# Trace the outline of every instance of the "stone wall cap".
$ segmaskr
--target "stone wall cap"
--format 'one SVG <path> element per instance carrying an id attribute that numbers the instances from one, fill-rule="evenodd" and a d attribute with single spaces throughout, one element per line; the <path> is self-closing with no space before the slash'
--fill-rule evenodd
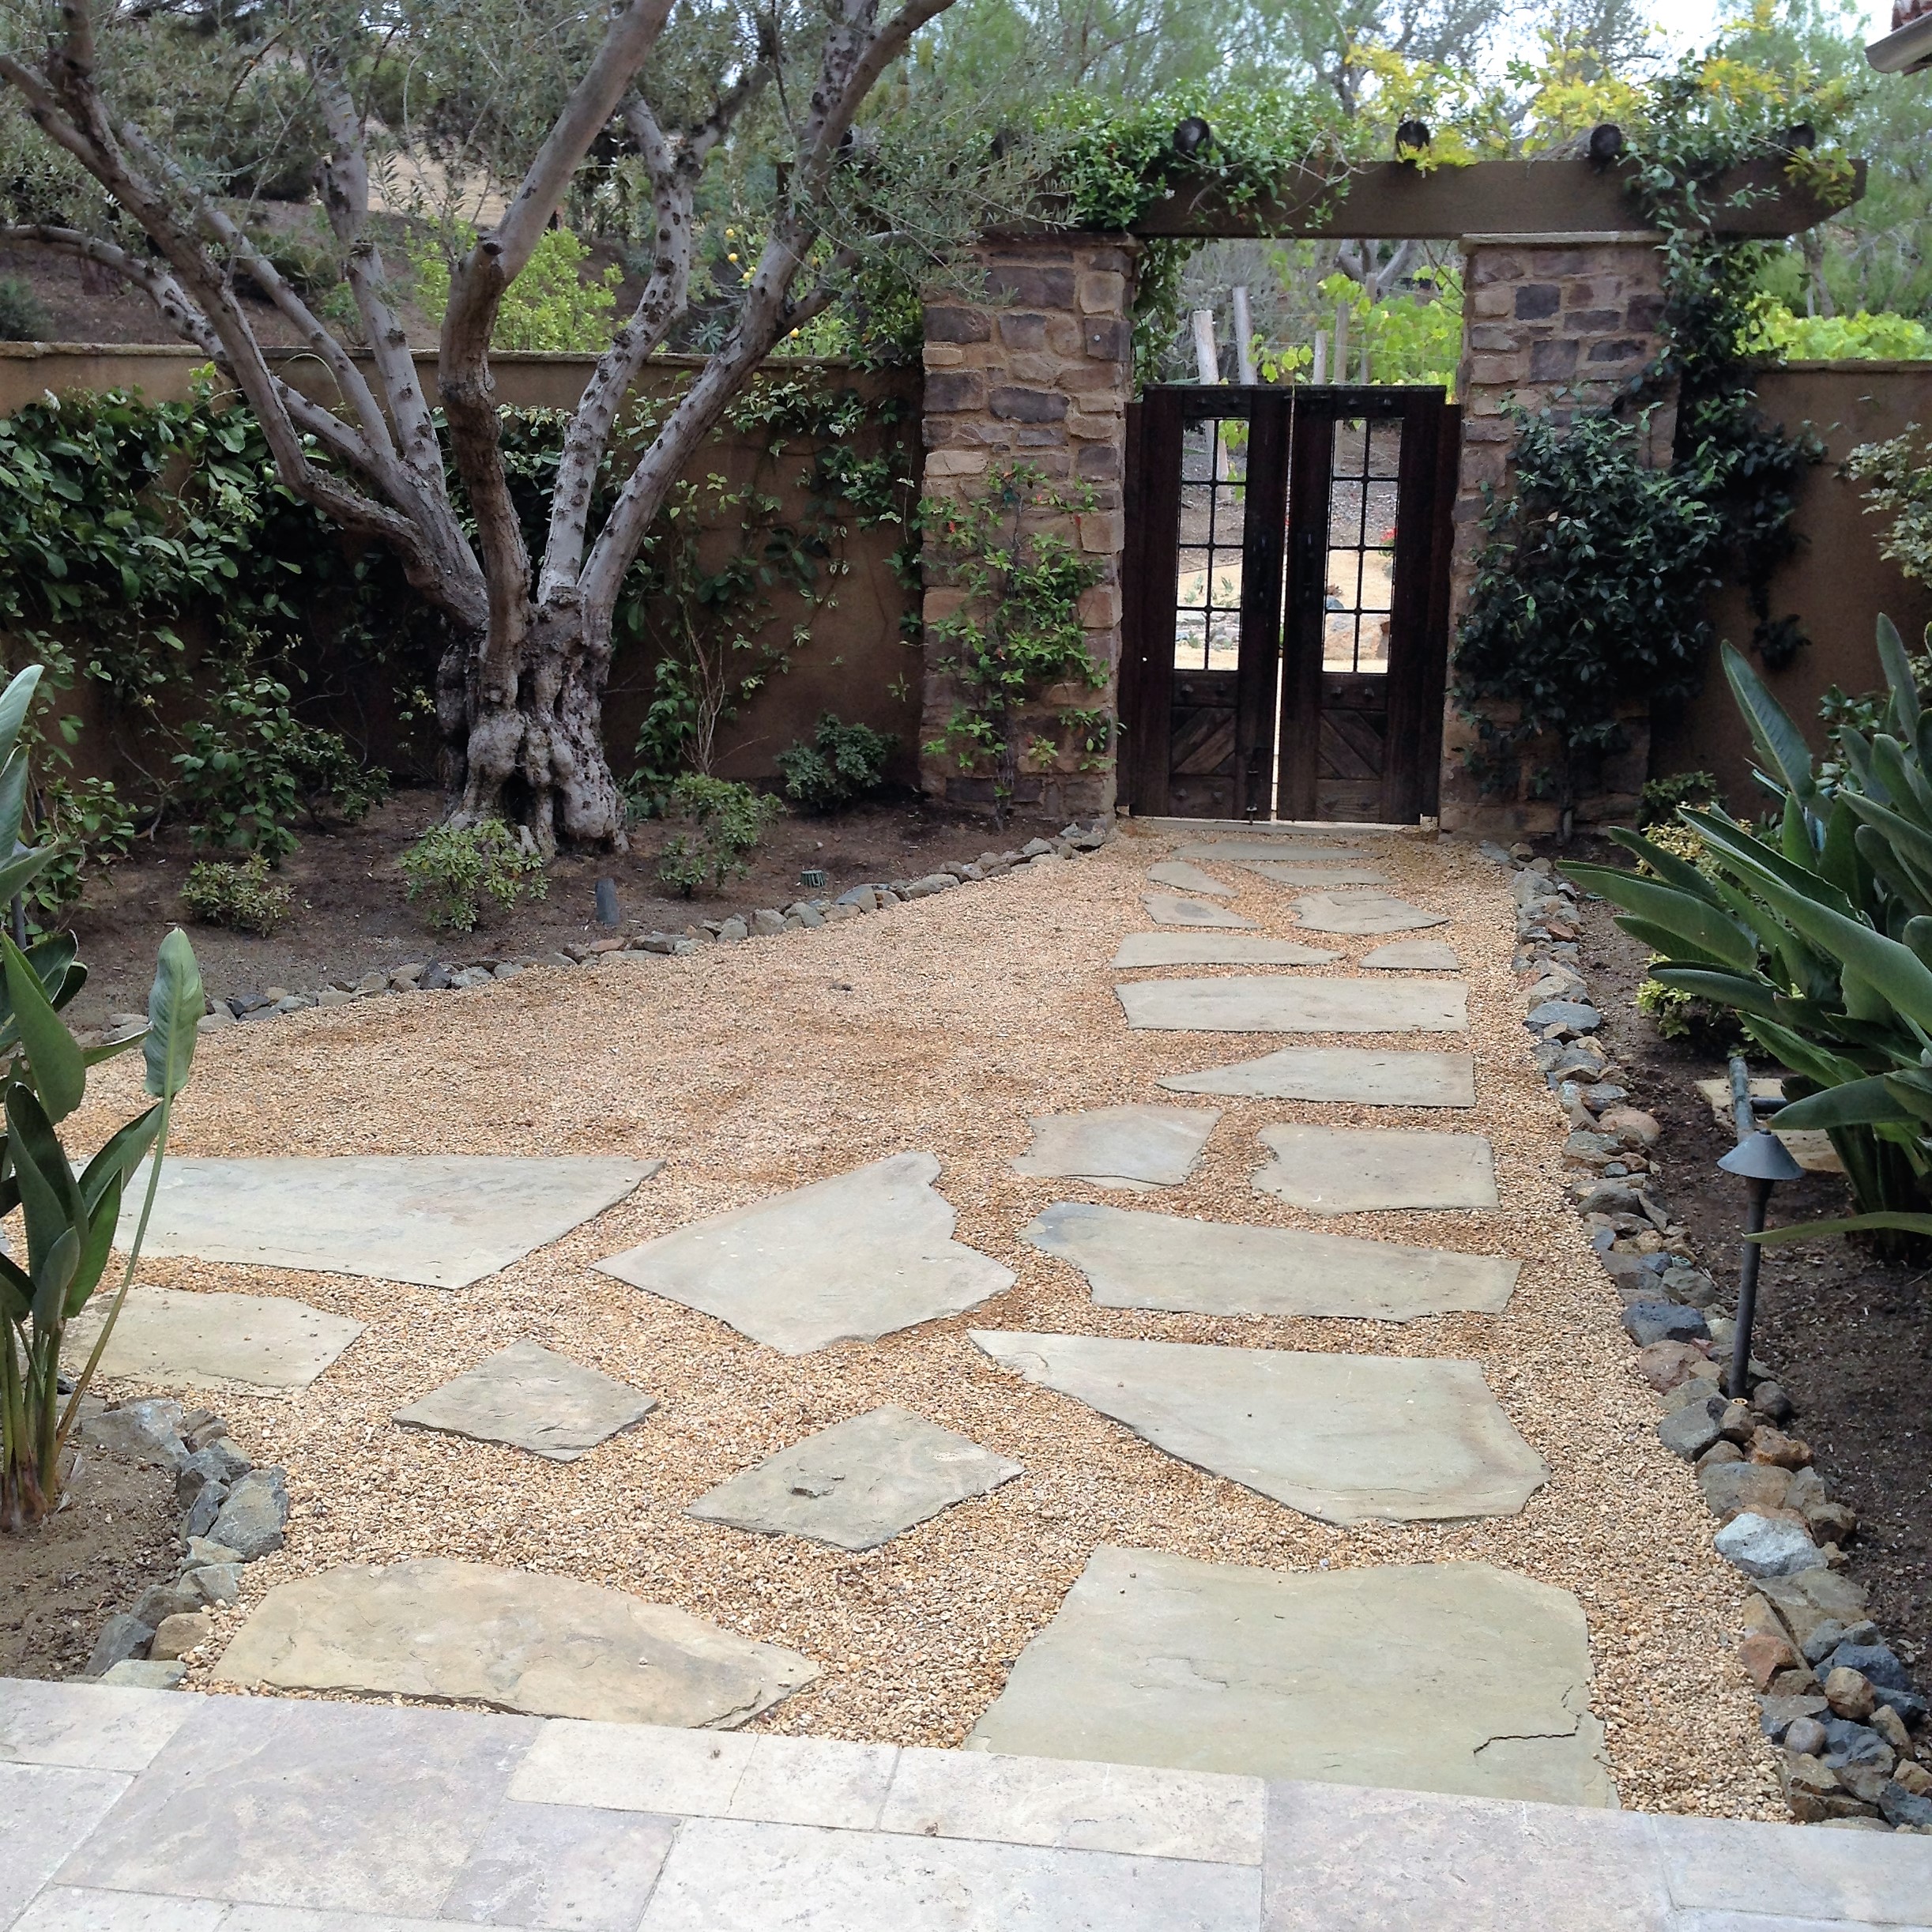
<path id="1" fill-rule="evenodd" d="M 1465 250 L 1475 247 L 1505 247 L 1528 248 L 1564 248 L 1595 245 L 1660 246 L 1665 239 L 1662 232 L 1652 230 L 1588 231 L 1471 234 L 1460 237 L 1459 246 Z"/>

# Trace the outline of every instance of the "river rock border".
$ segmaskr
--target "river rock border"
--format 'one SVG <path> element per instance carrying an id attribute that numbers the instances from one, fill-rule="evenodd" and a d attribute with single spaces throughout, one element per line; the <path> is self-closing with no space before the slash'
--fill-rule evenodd
<path id="1" fill-rule="evenodd" d="M 1511 870 L 1519 947 L 1514 959 L 1537 1064 L 1571 1124 L 1565 1157 L 1575 1172 L 1570 1195 L 1623 1304 L 1622 1324 L 1637 1349 L 1636 1369 L 1663 1405 L 1657 1433 L 1667 1448 L 1693 1466 L 1699 1489 L 1716 1520 L 1714 1546 L 1757 1586 L 1746 1600 L 1738 1660 L 1757 1696 L 1764 1733 L 1778 1746 L 1780 1784 L 1795 1819 L 1859 1828 L 1932 1833 L 1932 1714 L 1900 1658 L 1866 1616 L 1866 1591 L 1846 1571 L 1858 1523 L 1853 1509 L 1830 1498 L 1807 1443 L 1789 1430 L 1796 1405 L 1762 1362 L 1751 1361 L 1749 1400 L 1729 1400 L 1722 1392 L 1735 1329 L 1725 1292 L 1697 1260 L 1659 1190 L 1659 1121 L 1637 1106 L 1596 1034 L 1602 1020 L 1579 968 L 1577 891 L 1529 847 L 1484 843 L 1482 854 Z"/>
<path id="2" fill-rule="evenodd" d="M 98 1633 L 81 1676 L 110 1685 L 171 1689 L 186 1676 L 183 1660 L 215 1633 L 212 1610 L 234 1603 L 239 1597 L 242 1566 L 282 1547 L 290 1508 L 284 1471 L 277 1466 L 254 1464 L 235 1446 L 221 1418 L 205 1408 L 188 1409 L 170 1397 L 142 1397 L 112 1405 L 85 1396 L 77 1429 L 81 1444 L 170 1469 L 174 1474 L 176 1498 L 186 1512 L 180 1531 L 186 1546 L 172 1582 L 148 1586 L 128 1610 L 108 1617 Z"/>
<path id="3" fill-rule="evenodd" d="M 418 992 L 466 989 L 513 977 L 537 966 L 566 969 L 592 964 L 608 954 L 627 951 L 680 956 L 694 954 L 706 947 L 838 923 L 1029 866 L 1056 863 L 1102 847 L 1113 833 L 1111 822 L 1099 819 L 1089 828 L 1071 823 L 1055 839 L 1034 838 L 1017 849 L 984 852 L 974 861 L 951 861 L 921 877 L 856 885 L 833 898 L 816 898 L 689 925 L 679 932 L 640 929 L 539 955 L 481 955 L 459 963 L 433 958 L 302 992 L 276 987 L 210 999 L 200 1030 L 206 1032 L 314 1008 L 344 1006 L 368 999 Z M 145 1015 L 111 1014 L 105 1026 L 85 1041 L 115 1043 L 136 1037 L 147 1028 Z"/>

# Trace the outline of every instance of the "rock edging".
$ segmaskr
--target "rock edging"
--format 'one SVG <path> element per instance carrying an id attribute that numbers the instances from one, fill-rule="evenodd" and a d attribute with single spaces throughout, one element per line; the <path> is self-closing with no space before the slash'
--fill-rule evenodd
<path id="1" fill-rule="evenodd" d="M 1518 943 L 1515 964 L 1537 1064 L 1570 1122 L 1571 1198 L 1623 1303 L 1622 1324 L 1638 1350 L 1637 1369 L 1664 1407 L 1657 1433 L 1667 1449 L 1694 1467 L 1700 1492 L 1717 1520 L 1714 1546 L 1757 1587 L 1746 1599 L 1738 1660 L 1757 1696 L 1763 1731 L 1779 1748 L 1779 1784 L 1797 1821 L 1932 1835 L 1932 1712 L 1900 1658 L 1866 1616 L 1866 1591 L 1846 1571 L 1856 1512 L 1830 1497 L 1806 1443 L 1787 1431 L 1796 1406 L 1761 1361 L 1750 1361 L 1748 1399 L 1732 1401 L 1723 1391 L 1735 1327 L 1721 1288 L 1696 1259 L 1657 1189 L 1658 1120 L 1637 1106 L 1596 1034 L 1602 1021 L 1579 967 L 1577 891 L 1527 847 L 1483 843 L 1482 854 L 1511 871 Z"/>

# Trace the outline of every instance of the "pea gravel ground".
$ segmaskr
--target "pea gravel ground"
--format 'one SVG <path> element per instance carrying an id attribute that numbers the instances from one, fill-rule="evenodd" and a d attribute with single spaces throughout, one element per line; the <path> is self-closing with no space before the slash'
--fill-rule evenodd
<path id="1" fill-rule="evenodd" d="M 1297 1569 L 1478 1558 L 1576 1592 L 1587 1614 L 1612 1768 L 1627 1808 L 1765 1817 L 1783 1816 L 1749 1693 L 1732 1659 L 1744 1585 L 1718 1558 L 1689 1471 L 1662 1449 L 1611 1289 L 1561 1195 L 1564 1123 L 1532 1064 L 1510 966 L 1513 924 L 1501 874 L 1463 845 L 1395 836 L 1373 842 L 1393 891 L 1444 913 L 1468 983 L 1478 1105 L 1464 1124 L 1493 1141 L 1502 1210 L 1314 1218 L 1250 1188 L 1261 1127 L 1287 1120 L 1442 1128 L 1443 1113 L 1230 1100 L 1193 1179 L 1140 1204 L 1173 1214 L 1338 1232 L 1521 1257 L 1526 1267 L 1509 1309 L 1410 1323 L 1212 1317 L 1095 1309 L 1075 1271 L 1026 1246 L 1018 1232 L 1053 1199 L 1123 1197 L 1009 1172 L 1033 1114 L 1169 1099 L 1156 1077 L 1252 1055 L 1279 1040 L 1128 1031 L 1109 964 L 1123 934 L 1144 928 L 1145 869 L 1183 840 L 1135 832 L 1079 861 L 1039 866 L 844 924 L 672 958 L 626 955 L 578 972 L 538 969 L 488 989 L 388 999 L 208 1035 L 177 1118 L 176 1151 L 209 1155 L 461 1153 L 665 1156 L 665 1173 L 565 1240 L 464 1292 L 179 1260 L 144 1263 L 146 1282 L 293 1297 L 361 1320 L 368 1331 L 328 1375 L 293 1399 L 206 1393 L 251 1456 L 286 1465 L 295 1506 L 287 1548 L 247 1569 L 243 1599 L 190 1665 L 198 1689 L 237 1622 L 273 1584 L 338 1565 L 439 1555 L 570 1574 L 667 1602 L 811 1655 L 823 1674 L 756 1728 L 942 1747 L 959 1743 L 1101 1542 L 1144 1546 L 1218 1562 Z M 965 1338 L 968 1326 L 1043 1329 L 1244 1346 L 1474 1358 L 1509 1417 L 1554 1472 L 1520 1516 L 1465 1524 L 1330 1527 L 1174 1460 L 1075 1403 L 998 1371 Z M 793 1361 L 593 1271 L 593 1261 L 688 1222 L 910 1148 L 937 1153 L 960 1237 L 1015 1270 L 1015 1287 L 965 1316 Z M 706 1489 L 811 1432 L 887 1401 L 901 1403 L 1025 1465 L 1025 1476 L 862 1555 L 695 1522 L 681 1512 Z M 648 1419 L 572 1465 L 393 1425 L 392 1413 L 520 1335 L 623 1377 L 661 1399 Z M 1294 934 L 1290 890 L 1226 866 L 1237 908 L 1278 936 Z M 137 1104 L 137 1066 L 104 1067 L 78 1129 L 103 1134 Z M 1331 939 L 1340 975 L 1381 939 Z M 1448 1038 L 1379 1035 L 1353 1043 L 1442 1049 Z"/>

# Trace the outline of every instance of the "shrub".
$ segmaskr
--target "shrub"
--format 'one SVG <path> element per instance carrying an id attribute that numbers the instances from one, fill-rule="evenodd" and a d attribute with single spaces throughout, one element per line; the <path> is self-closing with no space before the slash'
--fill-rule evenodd
<path id="1" fill-rule="evenodd" d="M 198 921 L 266 938 L 287 923 L 295 913 L 292 890 L 271 878 L 267 857 L 258 851 L 239 864 L 204 860 L 190 865 L 180 897 L 190 916 Z"/>
<path id="2" fill-rule="evenodd" d="M 89 864 L 104 866 L 128 854 L 137 830 L 137 820 L 111 780 L 92 777 L 72 784 L 58 778 L 47 781 L 42 789 L 43 815 L 36 845 L 52 847 L 54 855 L 28 891 L 27 898 L 36 913 L 50 918 L 81 897 Z"/>
<path id="3" fill-rule="evenodd" d="M 433 932 L 453 935 L 471 932 L 478 924 L 485 899 L 507 912 L 521 899 L 535 901 L 547 897 L 548 880 L 536 847 L 500 820 L 488 820 L 471 828 L 434 827 L 404 854 L 401 861 L 409 897 Z"/>
<path id="4" fill-rule="evenodd" d="M 1699 770 L 1649 780 L 1641 788 L 1637 819 L 1640 830 L 1659 824 L 1675 826 L 1678 808 L 1686 804 L 1707 804 L 1718 795 L 1718 782 L 1714 773 Z"/>
<path id="5" fill-rule="evenodd" d="M 658 876 L 688 898 L 707 880 L 713 887 L 721 887 L 728 879 L 748 876 L 751 868 L 743 856 L 754 849 L 783 808 L 778 798 L 757 793 L 747 784 L 688 774 L 674 782 L 666 799 L 665 819 L 684 827 L 669 838 L 658 860 Z"/>
<path id="6" fill-rule="evenodd" d="M 46 339 L 50 322 L 44 307 L 24 279 L 16 276 L 0 276 L 0 341 L 34 341 Z"/>
<path id="7" fill-rule="evenodd" d="M 387 772 L 362 764 L 338 733 L 308 726 L 292 717 L 288 687 L 267 676 L 243 674 L 217 694 L 211 717 L 191 723 L 184 734 L 187 748 L 173 759 L 179 774 L 178 800 L 190 819 L 194 844 L 262 853 L 275 861 L 296 849 L 298 842 L 289 823 L 301 812 L 318 824 L 330 811 L 348 823 L 357 822 L 389 794 Z"/>
<path id="8" fill-rule="evenodd" d="M 1739 1049 L 1745 1040 L 1735 1014 L 1722 1006 L 1651 979 L 1641 985 L 1633 1000 L 1636 1011 L 1649 1019 L 1659 1037 L 1666 1040 L 1686 1040 L 1712 1052 L 1728 1054 Z"/>
<path id="9" fill-rule="evenodd" d="M 819 719 L 813 745 L 798 743 L 778 753 L 776 761 L 785 781 L 786 796 L 810 812 L 830 812 L 879 789 L 883 781 L 883 766 L 897 740 L 861 723 L 845 724 L 829 712 Z"/>

